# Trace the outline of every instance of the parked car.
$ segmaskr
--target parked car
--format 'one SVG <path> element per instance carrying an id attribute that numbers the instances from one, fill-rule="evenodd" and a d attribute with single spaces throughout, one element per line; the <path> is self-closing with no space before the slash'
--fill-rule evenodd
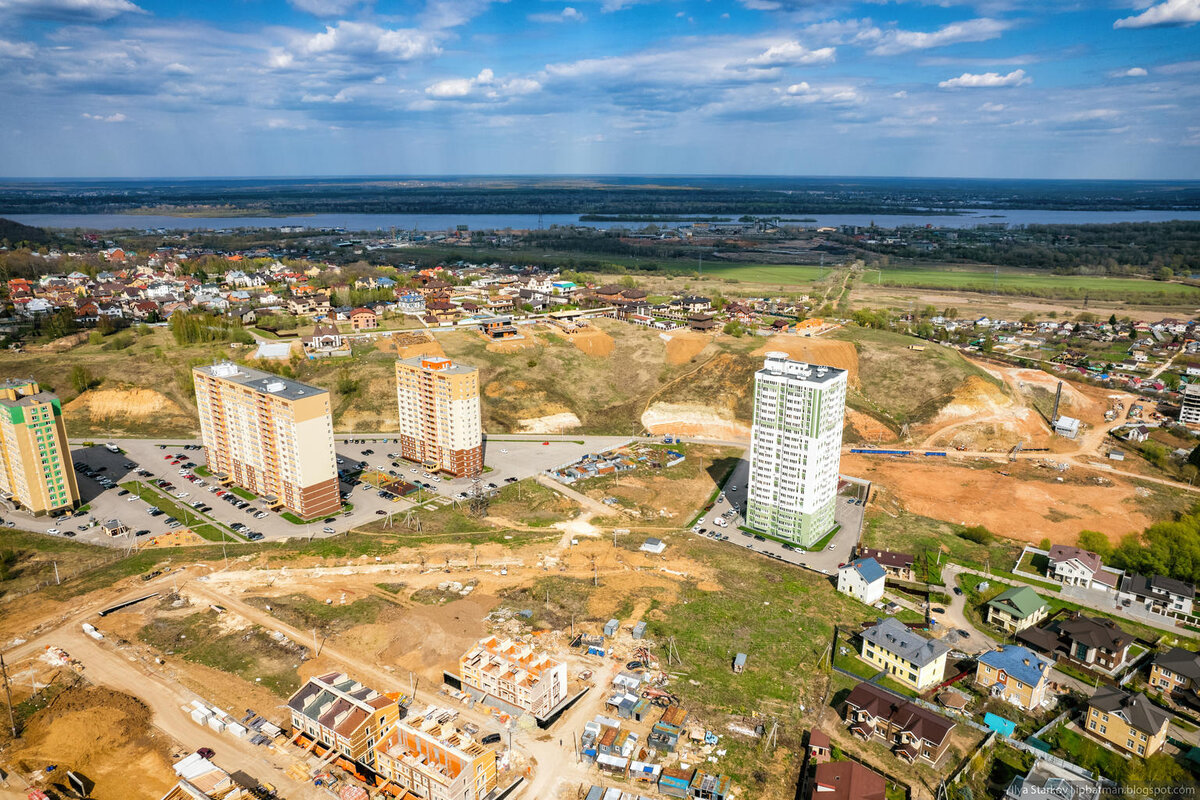
<path id="1" fill-rule="evenodd" d="M 492 733 L 484 736 L 479 740 L 483 744 L 489 744 L 500 743 L 502 736 L 498 733 Z"/>

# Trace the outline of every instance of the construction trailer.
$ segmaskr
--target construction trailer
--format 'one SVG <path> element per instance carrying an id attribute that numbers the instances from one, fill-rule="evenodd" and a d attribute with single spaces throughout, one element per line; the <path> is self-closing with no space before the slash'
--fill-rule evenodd
<path id="1" fill-rule="evenodd" d="M 604 635 L 611 638 L 617 634 L 620 624 L 618 619 L 611 619 L 604 625 Z"/>

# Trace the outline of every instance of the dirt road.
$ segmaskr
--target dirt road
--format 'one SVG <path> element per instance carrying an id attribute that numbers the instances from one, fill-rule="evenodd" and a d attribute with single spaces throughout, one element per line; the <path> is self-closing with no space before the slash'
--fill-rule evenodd
<path id="1" fill-rule="evenodd" d="M 321 796 L 313 786 L 296 782 L 283 771 L 294 761 L 291 757 L 263 746 L 254 746 L 243 740 L 196 725 L 180 708 L 194 700 L 207 700 L 183 688 L 152 665 L 119 651 L 113 643 L 94 641 L 73 625 L 46 636 L 85 665 L 82 673 L 90 682 L 139 697 L 151 709 L 155 726 L 189 750 L 207 746 L 217 752 L 213 762 L 229 772 L 242 771 L 258 780 L 272 783 L 288 798 L 317 798 Z"/>

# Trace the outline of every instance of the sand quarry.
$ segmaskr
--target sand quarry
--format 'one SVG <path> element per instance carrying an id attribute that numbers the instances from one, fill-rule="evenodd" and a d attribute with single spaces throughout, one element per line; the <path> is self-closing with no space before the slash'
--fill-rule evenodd
<path id="1" fill-rule="evenodd" d="M 167 425 L 177 424 L 194 427 L 196 421 L 183 411 L 177 403 L 160 392 L 131 386 L 88 390 L 68 403 L 64 409 L 67 414 L 87 419 L 94 423 L 108 423 L 118 427 L 123 424 L 142 422 L 153 419 L 156 424 Z"/>

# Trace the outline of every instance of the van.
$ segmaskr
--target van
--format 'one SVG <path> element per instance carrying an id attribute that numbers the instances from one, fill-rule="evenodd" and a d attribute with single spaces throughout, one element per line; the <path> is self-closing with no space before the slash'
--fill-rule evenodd
<path id="1" fill-rule="evenodd" d="M 481 738 L 480 742 L 483 744 L 490 744 L 499 743 L 501 740 L 501 734 L 497 733 L 490 733 Z"/>

